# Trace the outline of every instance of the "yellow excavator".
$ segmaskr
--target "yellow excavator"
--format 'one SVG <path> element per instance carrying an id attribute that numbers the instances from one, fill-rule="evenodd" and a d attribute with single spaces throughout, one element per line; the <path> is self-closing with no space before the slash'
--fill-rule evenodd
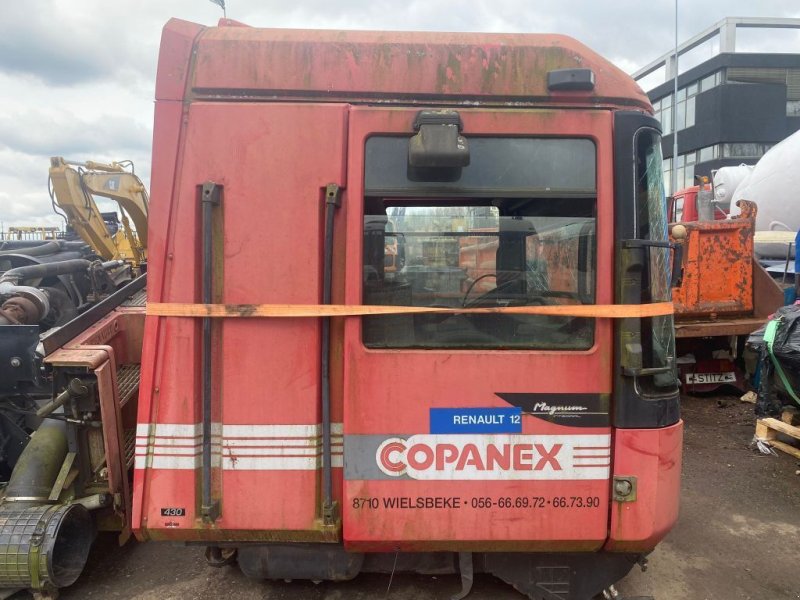
<path id="1" fill-rule="evenodd" d="M 51 200 L 64 212 L 69 225 L 104 260 L 125 260 L 137 272 L 143 270 L 147 257 L 147 236 L 148 196 L 145 186 L 135 174 L 129 161 L 106 164 L 91 161 L 85 162 L 68 161 L 61 157 L 52 157 L 49 171 Z M 121 227 L 108 223 L 94 201 L 93 196 L 107 197 L 117 202 L 121 210 Z"/>

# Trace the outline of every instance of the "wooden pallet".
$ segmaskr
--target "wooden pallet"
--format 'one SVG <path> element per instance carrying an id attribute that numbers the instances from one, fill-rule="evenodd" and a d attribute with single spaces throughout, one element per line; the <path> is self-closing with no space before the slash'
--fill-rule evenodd
<path id="1" fill-rule="evenodd" d="M 771 447 L 776 448 L 800 460 L 800 449 L 786 443 L 779 441 L 777 437 L 779 433 L 800 440 L 800 427 L 790 424 L 797 419 L 793 413 L 787 411 L 783 415 L 781 420 L 770 418 L 761 419 L 757 420 L 755 433 L 756 437 L 767 442 Z"/>

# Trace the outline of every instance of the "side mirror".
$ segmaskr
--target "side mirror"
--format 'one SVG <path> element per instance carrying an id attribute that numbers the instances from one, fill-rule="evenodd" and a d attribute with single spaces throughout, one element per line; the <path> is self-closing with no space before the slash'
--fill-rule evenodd
<path id="1" fill-rule="evenodd" d="M 682 282 L 683 270 L 683 244 L 679 242 L 662 241 L 640 240 L 626 240 L 622 242 L 623 249 L 632 249 L 637 248 L 641 249 L 650 248 L 668 248 L 673 250 L 672 266 L 671 271 L 671 288 L 679 288 Z M 679 228 L 683 229 L 685 238 L 685 229 L 683 225 L 678 225 L 673 228 L 673 235 L 675 230 Z M 641 260 L 644 261 L 645 256 L 643 253 Z M 676 239 L 680 239 L 676 235 Z"/>

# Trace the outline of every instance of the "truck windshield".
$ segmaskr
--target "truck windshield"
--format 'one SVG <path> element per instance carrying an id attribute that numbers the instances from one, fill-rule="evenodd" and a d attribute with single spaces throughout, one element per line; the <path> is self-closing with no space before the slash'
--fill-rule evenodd
<path id="1" fill-rule="evenodd" d="M 592 304 L 595 300 L 595 239 L 596 219 L 594 198 L 564 198 L 421 199 L 367 198 L 364 222 L 363 300 L 365 304 L 459 308 L 526 306 L 565 304 Z M 589 349 L 595 340 L 593 319 L 503 314 L 456 314 L 448 315 L 405 315 L 364 318 L 363 341 L 367 347 L 383 348 Z"/>

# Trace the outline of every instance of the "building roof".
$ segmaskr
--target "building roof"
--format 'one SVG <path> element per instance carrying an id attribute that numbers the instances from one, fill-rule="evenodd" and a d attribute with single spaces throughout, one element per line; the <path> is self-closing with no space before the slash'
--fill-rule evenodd
<path id="1" fill-rule="evenodd" d="M 800 29 L 800 18 L 732 17 L 727 17 L 678 45 L 677 51 L 678 57 L 707 42 L 714 38 L 719 38 L 719 54 L 735 53 L 736 43 L 736 33 L 738 28 L 779 29 Z M 674 72 L 675 48 L 666 53 L 638 70 L 632 75 L 635 80 L 639 80 L 663 67 L 667 68 L 666 79 L 672 79 Z"/>
<path id="2" fill-rule="evenodd" d="M 800 54 L 748 53 L 727 53 L 717 55 L 707 60 L 679 75 L 678 82 L 681 88 L 720 69 L 729 67 L 747 69 L 800 69 Z M 654 87 L 648 91 L 648 96 L 654 101 L 673 93 L 674 83 L 671 79 Z"/>

